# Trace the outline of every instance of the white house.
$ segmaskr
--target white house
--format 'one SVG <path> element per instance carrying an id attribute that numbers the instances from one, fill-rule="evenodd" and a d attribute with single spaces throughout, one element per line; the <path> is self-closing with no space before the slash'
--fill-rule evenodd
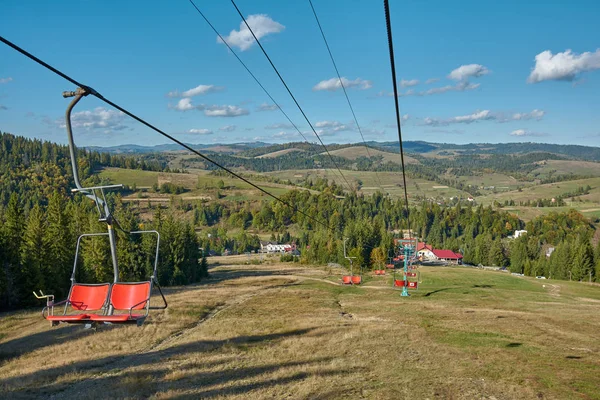
<path id="1" fill-rule="evenodd" d="M 292 245 L 290 244 L 279 244 L 275 242 L 261 242 L 261 252 L 271 253 L 275 253 L 279 252 L 281 253 L 290 252 L 294 249 Z"/>
<path id="2" fill-rule="evenodd" d="M 527 233 L 527 230 L 516 230 L 514 233 L 514 238 L 517 238 Z"/>

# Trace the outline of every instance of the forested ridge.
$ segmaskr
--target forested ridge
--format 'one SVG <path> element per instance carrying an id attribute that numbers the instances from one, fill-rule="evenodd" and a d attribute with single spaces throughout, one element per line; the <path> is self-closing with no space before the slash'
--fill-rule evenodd
<path id="1" fill-rule="evenodd" d="M 66 296 L 69 288 L 77 238 L 81 233 L 106 232 L 106 224 L 98 223 L 98 215 L 92 202 L 81 195 L 71 195 L 69 190 L 73 185 L 68 148 L 48 142 L 23 138 L 4 133 L 0 138 L 0 309 L 36 304 L 31 291 L 40 290 L 57 295 L 57 299 Z M 123 230 L 157 229 L 162 237 L 158 277 L 163 284 L 184 284 L 199 281 L 206 273 L 206 265 L 201 265 L 197 237 L 190 223 L 181 220 L 171 213 L 157 208 L 152 222 L 142 221 L 137 213 L 121 202 L 119 194 L 109 194 L 108 199 Z M 148 280 L 152 270 L 154 238 L 150 236 L 139 237 L 126 235 L 123 231 L 118 231 L 118 254 L 122 281 Z M 76 280 L 82 282 L 112 282 L 112 267 L 107 238 L 89 239 L 82 249 Z M 137 157 L 111 155 L 81 150 L 79 154 L 79 176 L 89 184 L 99 183 L 92 173 L 95 167 L 112 166 L 157 170 L 164 169 L 160 163 Z"/>
<path id="2" fill-rule="evenodd" d="M 347 237 L 348 250 L 361 268 L 373 268 L 394 254 L 393 239 L 409 227 L 404 203 L 379 193 L 368 197 L 356 192 L 345 193 L 334 183 L 322 179 L 312 184 L 318 193 L 295 189 L 280 196 L 293 207 L 274 201 L 261 200 L 231 201 L 172 201 L 169 207 L 154 205 L 143 219 L 135 207 L 123 202 L 119 193 L 110 194 L 108 199 L 123 230 L 157 229 L 162 237 L 158 278 L 162 285 L 195 283 L 206 275 L 206 264 L 201 261 L 200 247 L 206 251 L 242 253 L 260 248 L 258 233 L 268 233 L 282 241 L 296 243 L 301 251 L 301 262 L 322 264 L 330 262 L 344 263 L 342 242 Z M 99 222 L 92 202 L 80 195 L 72 195 L 69 190 L 72 186 L 68 150 L 65 146 L 3 134 L 0 164 L 2 193 L 0 204 L 0 308 L 12 308 L 35 304 L 31 291 L 41 289 L 61 297 L 66 295 L 74 259 L 76 239 L 83 232 L 105 232 L 105 225 Z M 564 213 L 550 213 L 525 223 L 514 214 L 502 210 L 459 202 L 450 206 L 425 201 L 412 204 L 409 211 L 410 227 L 419 238 L 436 248 L 444 248 L 463 253 L 465 263 L 505 266 L 516 272 L 528 275 L 544 275 L 553 279 L 600 280 L 600 245 L 591 245 L 595 229 L 589 220 L 574 210 Z M 132 237 L 118 230 L 118 254 L 123 282 L 148 279 L 152 266 L 154 237 Z M 82 249 L 77 280 L 83 282 L 111 281 L 112 269 L 107 241 L 92 240 Z M 105 166 L 119 166 L 132 168 L 161 169 L 163 165 L 144 158 L 80 151 L 80 174 L 89 184 L 98 181 L 93 169 Z M 516 240 L 509 237 L 518 229 L 526 229 L 528 234 Z M 317 218 L 321 224 L 305 215 Z M 423 167 L 422 174 L 430 174 Z"/>

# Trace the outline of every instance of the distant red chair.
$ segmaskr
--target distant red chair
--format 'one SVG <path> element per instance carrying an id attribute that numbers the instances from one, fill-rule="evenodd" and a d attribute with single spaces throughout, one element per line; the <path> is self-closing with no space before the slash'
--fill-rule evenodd
<path id="1" fill-rule="evenodd" d="M 343 276 L 342 279 L 342 283 L 345 284 L 352 284 L 352 276 Z"/>
<path id="2" fill-rule="evenodd" d="M 405 282 L 404 280 L 400 280 L 396 279 L 395 281 L 394 279 L 394 286 L 397 287 L 403 287 L 405 286 Z"/>
<path id="3" fill-rule="evenodd" d="M 359 285 L 357 284 L 361 284 L 362 279 L 361 276 L 352 276 L 351 278 L 352 284 Z"/>

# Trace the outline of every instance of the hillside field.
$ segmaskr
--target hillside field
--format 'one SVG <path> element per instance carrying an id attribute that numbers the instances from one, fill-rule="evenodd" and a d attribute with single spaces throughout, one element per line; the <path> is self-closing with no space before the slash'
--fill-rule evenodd
<path id="1" fill-rule="evenodd" d="M 343 287 L 338 284 L 342 270 L 273 262 L 261 265 L 225 264 L 211 268 L 211 279 L 199 285 L 167 288 L 168 310 L 153 313 L 143 327 L 127 326 L 98 327 L 97 331 L 75 326 L 50 327 L 36 310 L 0 314 L 0 390 L 6 397 L 22 399 L 37 398 L 154 398 L 158 399 L 205 398 L 234 399 L 260 398 L 323 399 L 353 398 L 376 399 L 418 398 L 443 399 L 600 399 L 597 374 L 600 367 L 599 319 L 590 317 L 600 313 L 600 287 L 580 283 L 517 277 L 505 273 L 458 267 L 422 267 L 422 286 L 407 299 L 389 287 L 389 277 L 368 277 L 363 287 Z"/>
<path id="2" fill-rule="evenodd" d="M 331 155 L 346 158 L 352 160 L 354 160 L 360 157 L 370 157 L 368 156 L 375 157 L 379 156 L 383 157 L 383 163 L 390 161 L 395 163 L 400 164 L 401 158 L 399 153 L 389 152 L 371 148 L 368 150 L 363 146 L 352 146 L 334 150 L 329 152 Z M 405 154 L 404 159 L 406 164 L 419 164 L 418 160 Z M 326 153 L 322 153 L 322 155 L 326 155 Z"/>

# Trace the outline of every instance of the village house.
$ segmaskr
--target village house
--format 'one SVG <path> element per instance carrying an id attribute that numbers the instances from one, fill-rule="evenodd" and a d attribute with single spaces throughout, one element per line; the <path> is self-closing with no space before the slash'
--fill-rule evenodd
<path id="1" fill-rule="evenodd" d="M 295 250 L 296 250 L 295 245 L 291 244 L 279 244 L 276 242 L 262 242 L 261 240 L 261 252 L 266 253 L 282 253 L 291 252 Z"/>

